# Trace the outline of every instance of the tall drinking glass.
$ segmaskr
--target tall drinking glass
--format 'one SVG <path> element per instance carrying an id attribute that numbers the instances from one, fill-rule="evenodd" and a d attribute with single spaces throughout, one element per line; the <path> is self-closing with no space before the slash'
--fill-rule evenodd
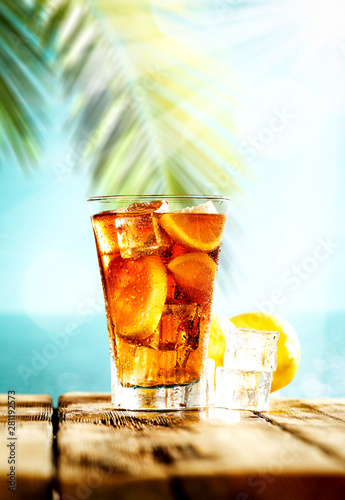
<path id="1" fill-rule="evenodd" d="M 115 407 L 132 410 L 147 409 L 155 410 L 199 408 L 206 406 L 205 364 L 207 353 L 213 292 L 229 199 L 224 197 L 204 196 L 122 196 L 91 197 L 88 201 L 90 208 L 104 293 L 110 348 L 112 383 L 112 402 Z"/>

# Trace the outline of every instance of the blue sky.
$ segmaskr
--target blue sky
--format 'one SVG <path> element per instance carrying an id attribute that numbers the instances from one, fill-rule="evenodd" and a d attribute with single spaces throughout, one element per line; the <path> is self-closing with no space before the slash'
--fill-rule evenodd
<path id="1" fill-rule="evenodd" d="M 345 277 L 343 254 L 345 235 L 343 220 L 345 205 L 343 194 L 345 185 L 343 140 L 345 121 L 345 24 L 338 19 L 344 8 L 340 2 L 332 1 L 325 10 L 322 2 L 290 2 L 282 1 L 255 5 L 251 2 L 236 2 L 236 11 L 228 2 L 226 10 L 218 10 L 218 25 L 208 24 L 201 8 L 197 17 L 186 14 L 186 29 L 182 35 L 171 31 L 173 26 L 157 16 L 158 25 L 173 36 L 183 36 L 191 43 L 209 40 L 208 50 L 224 54 L 237 78 L 237 99 L 232 118 L 242 153 L 248 164 L 249 177 L 244 182 L 241 170 L 234 173 L 242 181 L 243 193 L 228 193 L 233 197 L 227 229 L 227 239 L 233 262 L 233 277 L 223 279 L 223 289 L 217 288 L 215 308 L 229 315 L 260 308 L 270 309 L 282 315 L 307 310 L 338 310 L 344 307 L 342 290 Z M 5 163 L 0 173 L 0 244 L 2 285 L 0 293 L 0 312 L 22 312 L 32 317 L 54 313 L 72 313 L 89 297 L 100 296 L 100 282 L 86 200 L 88 194 L 101 194 L 90 191 L 88 174 L 71 171 L 61 172 L 58 166 L 68 154 L 68 140 L 63 131 L 63 116 L 57 101 L 51 104 L 55 114 L 55 126 L 39 169 L 28 178 L 11 160 Z M 219 270 L 223 278 L 229 273 L 223 264 Z"/>

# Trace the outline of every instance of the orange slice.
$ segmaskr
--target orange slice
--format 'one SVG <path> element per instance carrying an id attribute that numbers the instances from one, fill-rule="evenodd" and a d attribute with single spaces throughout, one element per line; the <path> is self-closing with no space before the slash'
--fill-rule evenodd
<path id="1" fill-rule="evenodd" d="M 159 256 L 147 256 L 138 258 L 134 261 L 122 261 L 116 263 L 116 268 L 112 274 L 112 279 L 110 285 L 111 294 L 110 301 L 110 306 L 112 314 L 115 318 L 116 328 L 116 332 L 118 336 L 128 339 L 143 339 L 149 336 L 153 333 L 157 326 L 161 317 L 167 293 L 167 276 L 165 268 Z"/>
<path id="2" fill-rule="evenodd" d="M 162 215 L 159 219 L 159 223 L 172 239 L 176 241 L 186 248 L 193 250 L 197 250 L 205 252 L 210 252 L 218 248 L 221 244 L 225 221 L 225 215 L 212 213 L 200 213 L 191 211 L 187 212 L 175 212 Z"/>
<path id="3" fill-rule="evenodd" d="M 208 254 L 199 252 L 190 253 L 184 254 L 172 260 L 168 266 L 169 271 L 171 272 L 177 284 L 190 299 L 200 304 L 208 304 L 212 299 L 214 281 L 215 279 L 217 268 L 216 264 Z"/>

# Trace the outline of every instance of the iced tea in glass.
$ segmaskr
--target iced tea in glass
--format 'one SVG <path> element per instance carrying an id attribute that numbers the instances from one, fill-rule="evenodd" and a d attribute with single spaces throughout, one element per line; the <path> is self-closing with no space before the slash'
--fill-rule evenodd
<path id="1" fill-rule="evenodd" d="M 177 409 L 201 407 L 205 406 L 205 389 L 202 377 L 207 350 L 213 292 L 229 199 L 217 197 L 163 196 L 120 196 L 93 198 L 89 200 L 105 300 L 112 366 L 112 401 L 116 407 L 130 409 Z"/>

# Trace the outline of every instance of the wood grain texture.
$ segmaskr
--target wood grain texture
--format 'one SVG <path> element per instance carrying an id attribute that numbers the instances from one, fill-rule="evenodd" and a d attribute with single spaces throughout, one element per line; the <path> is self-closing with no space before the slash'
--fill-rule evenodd
<path id="1" fill-rule="evenodd" d="M 53 441 L 53 431 L 52 422 L 53 408 L 50 396 L 42 395 L 15 395 L 15 402 L 16 406 L 15 413 L 15 435 L 10 438 L 8 430 L 8 395 L 0 395 L 0 482 L 1 500 L 27 499 L 29 500 L 50 499 L 54 472 Z M 8 462 L 10 450 L 8 444 L 15 442 L 14 450 L 15 454 L 15 474 L 16 488 L 15 493 L 8 490 L 9 484 L 7 483 L 10 466 Z"/>
<path id="2" fill-rule="evenodd" d="M 59 410 L 60 425 L 57 437 L 58 459 L 58 482 L 62 500 L 85 498 L 103 500 L 110 498 L 130 500 L 152 499 L 183 500 L 191 499 L 281 500 L 296 499 L 311 500 L 326 498 L 339 499 L 344 497 L 345 485 L 345 460 L 333 447 L 327 449 L 311 437 L 311 426 L 325 429 L 331 420 L 338 431 L 343 425 L 324 410 L 317 411 L 318 402 L 300 402 L 296 400 L 272 400 L 272 413 L 258 414 L 217 409 L 202 411 L 158 412 L 137 412 L 117 411 L 112 408 L 109 396 L 104 394 L 68 394 L 60 397 Z M 298 427 L 308 427 L 309 437 L 300 433 Z M 339 416 L 337 403 L 333 401 L 334 408 L 327 409 Z M 289 412 L 298 423 L 288 422 Z M 291 426 L 296 426 L 296 431 Z"/>
<path id="3" fill-rule="evenodd" d="M 297 436 L 302 440 L 315 446 L 324 451 L 324 453 L 337 458 L 339 463 L 342 463 L 345 467 L 345 399 L 339 399 L 336 403 L 332 400 L 326 398 L 305 400 L 287 399 L 281 400 L 272 398 L 271 407 L 271 412 L 262 414 L 266 420 Z"/>

